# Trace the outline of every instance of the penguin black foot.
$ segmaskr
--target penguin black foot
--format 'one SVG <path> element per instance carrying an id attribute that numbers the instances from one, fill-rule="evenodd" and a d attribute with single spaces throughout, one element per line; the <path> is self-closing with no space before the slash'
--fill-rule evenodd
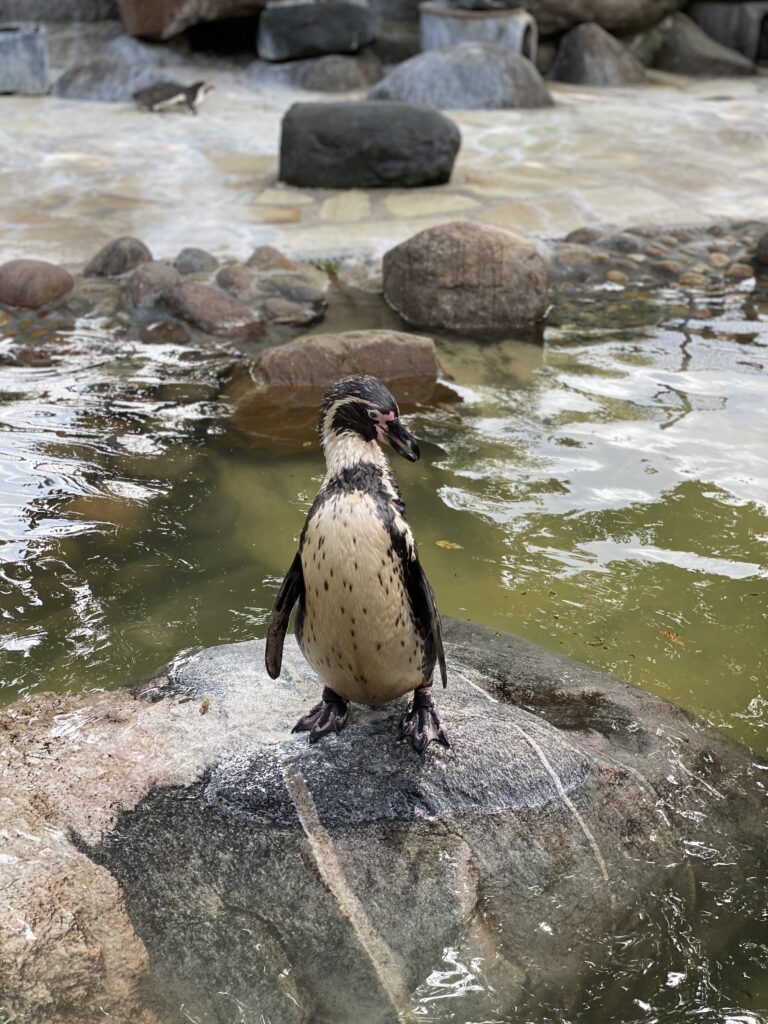
<path id="1" fill-rule="evenodd" d="M 450 745 L 446 734 L 440 723 L 439 717 L 432 700 L 432 686 L 415 689 L 413 701 L 401 724 L 401 739 L 410 738 L 414 749 L 419 753 L 424 753 L 431 742 L 436 742 L 449 749 Z"/>
<path id="2" fill-rule="evenodd" d="M 322 701 L 314 707 L 298 721 L 292 730 L 292 733 L 309 731 L 309 743 L 315 743 L 330 733 L 339 733 L 346 725 L 348 714 L 348 701 L 326 686 L 322 695 Z"/>

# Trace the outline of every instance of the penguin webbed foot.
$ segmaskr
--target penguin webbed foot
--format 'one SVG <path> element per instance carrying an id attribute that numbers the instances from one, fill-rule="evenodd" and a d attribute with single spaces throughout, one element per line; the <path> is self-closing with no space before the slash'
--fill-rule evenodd
<path id="1" fill-rule="evenodd" d="M 292 733 L 303 732 L 309 732 L 309 742 L 314 743 L 332 733 L 339 733 L 346 725 L 348 714 L 348 701 L 326 686 L 323 691 L 322 700 L 300 719 L 292 729 Z"/>
<path id="2" fill-rule="evenodd" d="M 423 754 L 431 742 L 435 742 L 447 748 L 451 747 L 447 736 L 440 723 L 439 717 L 432 700 L 432 686 L 415 690 L 412 703 L 401 724 L 401 739 L 410 738 L 413 747 L 419 754 Z"/>

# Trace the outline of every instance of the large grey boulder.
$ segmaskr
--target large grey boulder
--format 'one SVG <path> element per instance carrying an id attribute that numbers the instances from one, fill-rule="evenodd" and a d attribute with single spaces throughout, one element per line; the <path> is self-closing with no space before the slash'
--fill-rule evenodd
<path id="1" fill-rule="evenodd" d="M 579 25 L 565 34 L 559 45 L 554 63 L 549 77 L 562 82 L 596 86 L 620 86 L 642 83 L 646 78 L 644 68 L 637 58 L 616 38 L 595 23 Z"/>
<path id="2" fill-rule="evenodd" d="M 74 279 L 64 268 L 46 261 L 30 259 L 14 259 L 0 265 L 0 302 L 13 307 L 36 309 L 58 300 L 70 292 L 74 286 Z"/>
<path id="3" fill-rule="evenodd" d="M 5 840 L 0 868 L 0 964 L 4 1008 L 18 1024 L 79 1024 L 106 1016 L 135 1024 L 168 1024 L 187 1018 L 214 1024 L 267 1019 L 273 1024 L 381 1024 L 414 1019 L 435 972 L 462 965 L 481 972 L 452 1012 L 464 1020 L 529 1020 L 548 996 L 561 1007 L 607 956 L 606 935 L 658 928 L 659 949 L 675 939 L 658 908 L 668 895 L 675 908 L 672 928 L 683 929 L 717 909 L 719 927 L 726 930 L 751 911 L 745 878 L 764 874 L 766 811 L 749 753 L 676 707 L 605 675 L 520 640 L 464 623 L 445 623 L 450 686 L 437 697 L 453 746 L 421 758 L 396 739 L 403 703 L 372 711 L 355 705 L 345 732 L 313 746 L 288 730 L 320 693 L 320 685 L 289 639 L 279 681 L 268 679 L 262 641 L 218 647 L 179 660 L 137 691 L 31 695 L 0 713 L 1 834 Z M 661 958 L 621 974 L 628 1002 L 652 977 L 663 988 L 670 963 Z"/>
<path id="4" fill-rule="evenodd" d="M 678 13 L 659 26 L 660 42 L 653 59 L 653 65 L 660 70 L 699 77 L 725 77 L 751 75 L 755 73 L 755 66 L 751 61 L 736 51 L 722 45 L 707 35 L 697 24 L 684 14 Z"/>
<path id="5" fill-rule="evenodd" d="M 530 241 L 505 230 L 467 221 L 453 221 L 418 233 L 385 253 L 383 260 L 383 290 L 385 301 L 410 324 L 427 329 L 441 329 L 472 334 L 497 333 L 530 327 L 544 320 L 548 306 L 548 268 Z"/>
<path id="6" fill-rule="evenodd" d="M 501 46 L 489 43 L 467 42 L 452 47 L 422 53 L 397 66 L 369 91 L 369 98 L 376 100 L 395 100 L 428 105 L 443 109 L 512 108 L 550 107 L 553 102 L 546 85 L 536 67 L 525 57 Z"/>
<path id="7" fill-rule="evenodd" d="M 373 41 L 375 34 L 375 21 L 372 13 L 366 6 L 359 3 L 330 0 L 317 0 L 306 3 L 269 3 L 260 16 L 257 43 L 259 58 L 271 61 L 280 61 L 334 54 L 354 53 Z"/>
<path id="8" fill-rule="evenodd" d="M 306 187 L 344 188 L 407 187 L 442 184 L 448 182 L 460 144 L 460 133 L 455 124 L 433 109 L 402 103 L 339 102 L 335 103 L 299 103 L 292 106 L 283 118 L 280 148 L 279 179 L 289 184 Z"/>
<path id="9" fill-rule="evenodd" d="M 5 17 L 0 3 L 0 94 L 18 93 L 32 95 L 44 94 L 48 88 L 48 47 L 45 27 L 26 22 L 18 24 L 4 23 Z"/>

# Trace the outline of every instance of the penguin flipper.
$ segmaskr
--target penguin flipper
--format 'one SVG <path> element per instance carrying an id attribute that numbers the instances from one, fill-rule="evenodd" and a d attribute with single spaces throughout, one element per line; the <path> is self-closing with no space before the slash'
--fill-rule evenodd
<path id="1" fill-rule="evenodd" d="M 432 642 L 436 659 L 439 666 L 442 684 L 445 689 L 447 682 L 447 671 L 441 633 L 441 623 L 431 587 L 417 556 L 407 560 L 405 577 L 406 587 L 415 619 L 421 630 Z"/>
<path id="2" fill-rule="evenodd" d="M 269 676 L 274 679 L 279 677 L 281 669 L 284 642 L 292 609 L 297 600 L 304 594 L 304 581 L 300 553 L 297 553 L 282 583 L 274 603 L 267 630 L 265 657 L 265 664 Z"/>

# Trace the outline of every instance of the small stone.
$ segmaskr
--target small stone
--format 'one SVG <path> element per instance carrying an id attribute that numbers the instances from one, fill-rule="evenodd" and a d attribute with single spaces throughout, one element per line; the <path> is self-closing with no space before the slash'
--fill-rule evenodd
<path id="1" fill-rule="evenodd" d="M 172 264 L 180 274 L 211 273 L 216 270 L 219 265 L 218 259 L 210 253 L 200 248 L 192 247 L 184 247 L 177 255 Z"/>
<path id="2" fill-rule="evenodd" d="M 628 259 L 636 264 L 641 264 L 647 261 L 647 256 L 642 253 L 628 253 Z"/>
<path id="3" fill-rule="evenodd" d="M 754 276 L 754 270 L 747 263 L 737 262 L 730 266 L 726 272 L 726 277 L 732 279 L 747 279 Z"/>
<path id="4" fill-rule="evenodd" d="M 654 258 L 662 258 L 668 254 L 669 248 L 665 245 L 659 242 L 655 242 L 646 249 L 647 256 Z"/>
<path id="5" fill-rule="evenodd" d="M 617 270 L 609 270 L 606 274 L 606 280 L 621 285 L 627 285 L 629 282 L 629 276 L 624 272 Z"/>
<path id="6" fill-rule="evenodd" d="M 654 269 L 658 270 L 670 275 L 677 276 L 683 272 L 684 266 L 682 262 L 678 260 L 660 260 L 652 262 Z"/>
<path id="7" fill-rule="evenodd" d="M 564 242 L 586 245 L 590 245 L 603 237 L 603 233 L 595 228 L 584 226 L 570 232 L 565 237 Z"/>
<path id="8" fill-rule="evenodd" d="M 706 277 L 700 273 L 692 271 L 688 271 L 679 276 L 678 280 L 680 284 L 684 286 L 697 287 L 704 286 L 707 282 Z"/>
<path id="9" fill-rule="evenodd" d="M 708 258 L 708 264 L 712 267 L 718 269 L 727 266 L 730 262 L 729 257 L 723 253 L 719 252 L 711 252 Z"/>
<path id="10" fill-rule="evenodd" d="M 171 309 L 181 318 L 206 333 L 221 337 L 253 340 L 260 337 L 264 331 L 264 324 L 250 308 L 224 292 L 199 282 L 186 280 L 179 283 L 171 290 L 166 300 Z"/>
<path id="11" fill-rule="evenodd" d="M 140 265 L 134 270 L 128 282 L 127 291 L 129 302 L 137 309 L 144 309 L 152 307 L 164 299 L 181 279 L 179 272 L 168 264 L 157 261 L 151 261 Z"/>
<path id="12" fill-rule="evenodd" d="M 306 326 L 316 321 L 322 317 L 322 311 L 310 305 L 297 303 L 277 297 L 273 297 L 266 300 L 263 306 L 263 310 L 265 317 L 269 322 L 277 324 L 299 326 Z"/>
<path id="13" fill-rule="evenodd" d="M 153 257 L 147 246 L 139 239 L 129 236 L 123 236 L 109 242 L 99 250 L 86 266 L 84 270 L 84 277 L 99 276 L 106 277 L 119 276 L 132 270 L 140 264 L 151 261 Z"/>
<path id="14" fill-rule="evenodd" d="M 141 327 L 139 333 L 142 341 L 151 344 L 164 344 L 181 345 L 188 344 L 191 340 L 191 335 L 189 331 L 183 324 L 171 320 L 155 322 Z"/>
<path id="15" fill-rule="evenodd" d="M 0 265 L 0 301 L 10 306 L 35 309 L 56 301 L 71 291 L 74 286 L 74 279 L 66 270 L 59 266 L 45 261 L 29 259 L 15 259 Z"/>
<path id="16" fill-rule="evenodd" d="M 268 245 L 264 245 L 256 248 L 246 262 L 246 266 L 251 267 L 257 270 L 272 270 L 276 269 L 293 270 L 298 270 L 299 266 L 274 247 Z"/>

